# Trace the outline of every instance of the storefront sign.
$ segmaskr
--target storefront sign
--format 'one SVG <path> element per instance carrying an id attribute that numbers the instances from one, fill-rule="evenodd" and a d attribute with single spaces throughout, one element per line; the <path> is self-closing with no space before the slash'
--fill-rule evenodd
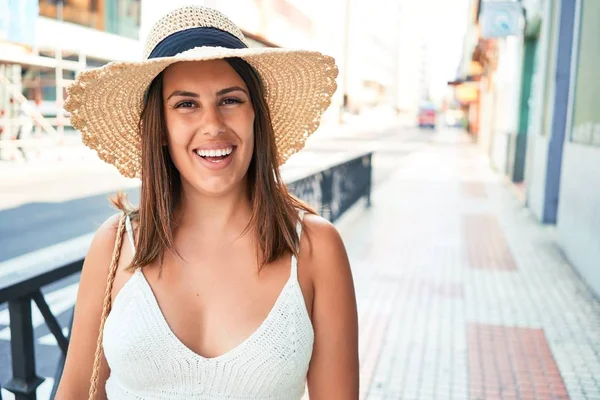
<path id="1" fill-rule="evenodd" d="M 482 9 L 480 17 L 481 35 L 484 38 L 495 38 L 518 35 L 522 32 L 523 14 L 521 3 L 517 2 L 492 2 L 488 1 L 482 3 Z"/>
<path id="2" fill-rule="evenodd" d="M 472 103 L 477 101 L 479 97 L 479 82 L 465 82 L 460 84 L 455 87 L 455 96 L 456 100 L 463 104 L 467 104 Z"/>

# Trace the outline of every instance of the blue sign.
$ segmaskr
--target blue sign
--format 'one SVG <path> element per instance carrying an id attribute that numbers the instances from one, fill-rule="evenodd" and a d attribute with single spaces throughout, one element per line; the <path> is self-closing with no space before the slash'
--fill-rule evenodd
<path id="1" fill-rule="evenodd" d="M 39 12 L 39 7 L 38 0 L 0 0 L 0 40 L 22 44 L 32 46 L 35 40 L 35 30 L 36 22 Z"/>
<path id="2" fill-rule="evenodd" d="M 520 3 L 516 2 L 492 2 L 488 1 L 482 3 L 482 8 L 480 17 L 481 35 L 484 38 L 496 38 L 509 36 L 520 35 L 522 31 L 521 24 L 522 26 L 523 12 Z"/>

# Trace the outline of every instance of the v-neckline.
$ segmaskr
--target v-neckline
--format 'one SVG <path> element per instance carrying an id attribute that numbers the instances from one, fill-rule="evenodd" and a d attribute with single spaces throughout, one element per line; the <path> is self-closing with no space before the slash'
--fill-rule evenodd
<path id="1" fill-rule="evenodd" d="M 194 359 L 199 359 L 205 362 L 214 362 L 226 359 L 237 353 L 247 346 L 249 342 L 259 336 L 266 328 L 268 323 L 271 319 L 282 300 L 286 291 L 290 285 L 297 281 L 293 280 L 292 273 L 281 290 L 274 304 L 265 318 L 262 322 L 253 332 L 250 336 L 231 349 L 220 355 L 213 357 L 206 357 L 194 351 L 181 341 L 170 326 L 166 318 L 150 285 L 141 269 L 139 267 L 134 273 L 140 275 L 144 287 L 146 288 L 153 307 L 154 307 L 159 318 L 159 322 L 172 338 L 174 343 L 186 354 Z"/>

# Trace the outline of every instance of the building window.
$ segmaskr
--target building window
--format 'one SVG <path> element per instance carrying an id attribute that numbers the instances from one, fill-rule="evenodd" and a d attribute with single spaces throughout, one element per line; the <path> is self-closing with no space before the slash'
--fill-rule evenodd
<path id="1" fill-rule="evenodd" d="M 139 39 L 139 33 L 141 14 L 141 7 L 140 0 L 102 0 L 105 5 L 105 19 L 107 26 L 107 31 L 116 34 L 136 39 Z"/>
<path id="2" fill-rule="evenodd" d="M 139 39 L 139 32 L 141 11 L 140 0 L 39 0 L 40 15 L 50 18 L 61 20 L 103 31 L 135 39 Z"/>
<path id="3" fill-rule="evenodd" d="M 600 26 L 597 22 L 597 17 L 600 12 L 600 2 L 593 0 L 586 0 L 582 2 L 579 38 L 576 60 L 575 82 L 570 83 L 574 86 L 573 119 L 571 137 L 572 142 L 600 147 L 600 118 L 598 111 L 600 104 L 600 84 L 597 78 L 598 64 L 600 60 L 600 43 L 597 39 L 600 34 Z"/>

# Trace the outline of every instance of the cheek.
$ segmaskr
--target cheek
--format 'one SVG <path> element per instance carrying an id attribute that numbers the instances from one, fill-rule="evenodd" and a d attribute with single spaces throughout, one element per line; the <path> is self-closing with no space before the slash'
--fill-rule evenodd
<path id="1" fill-rule="evenodd" d="M 255 117 L 253 111 L 250 111 L 244 115 L 244 117 L 239 119 L 238 122 L 239 124 L 238 131 L 240 135 L 245 142 L 253 144 L 254 142 L 254 125 Z"/>
<path id="2" fill-rule="evenodd" d="M 165 138 L 171 148 L 178 148 L 187 145 L 192 134 L 192 130 L 190 128 L 190 124 L 185 124 L 182 119 L 172 115 L 166 117 L 166 125 L 167 131 L 165 135 Z"/>
<path id="3" fill-rule="evenodd" d="M 250 158 L 251 158 L 254 152 L 254 135 L 255 134 L 251 133 L 248 138 L 248 140 L 247 153 L 248 153 Z"/>
<path id="4" fill-rule="evenodd" d="M 253 118 L 246 126 L 244 132 L 244 137 L 243 139 L 246 144 L 247 149 L 246 150 L 247 152 L 250 156 L 251 157 L 254 151 L 255 138 L 254 127 Z"/>
<path id="5" fill-rule="evenodd" d="M 176 118 L 166 118 L 166 125 L 167 131 L 165 134 L 165 140 L 171 159 L 179 171 L 185 170 L 189 159 L 187 152 L 188 152 L 188 146 L 192 132 L 186 124 L 182 124 L 181 121 Z"/>

